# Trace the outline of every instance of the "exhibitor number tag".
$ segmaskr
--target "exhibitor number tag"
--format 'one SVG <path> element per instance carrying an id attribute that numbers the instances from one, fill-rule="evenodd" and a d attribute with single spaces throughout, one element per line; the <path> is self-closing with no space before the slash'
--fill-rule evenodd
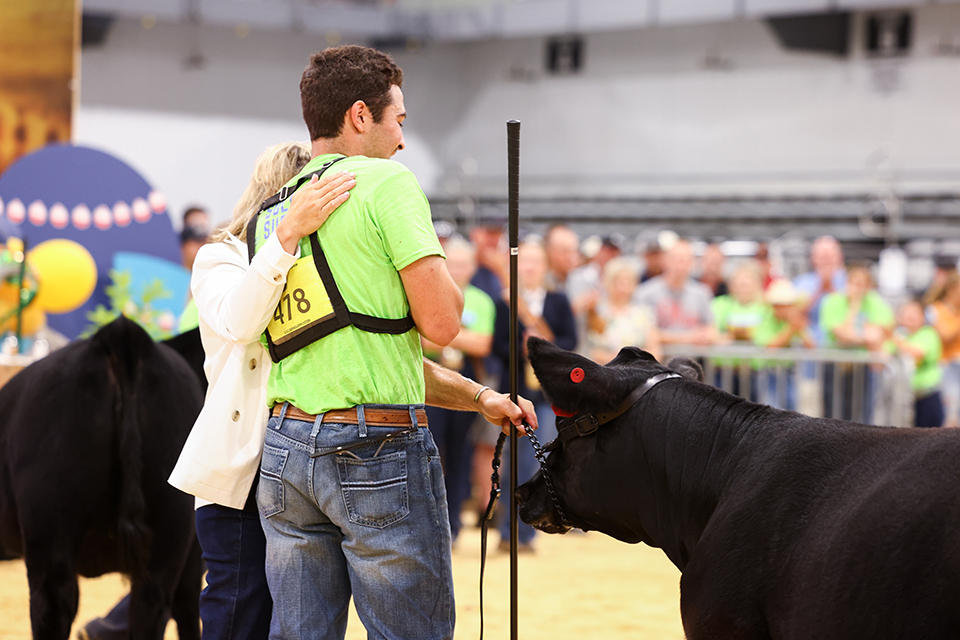
<path id="1" fill-rule="evenodd" d="M 286 283 L 273 317 L 267 327 L 270 337 L 275 344 L 280 344 L 296 336 L 312 326 L 333 316 L 333 308 L 326 289 L 318 277 L 316 270 L 313 266 L 313 256 L 306 256 L 300 258 L 289 270 Z"/>

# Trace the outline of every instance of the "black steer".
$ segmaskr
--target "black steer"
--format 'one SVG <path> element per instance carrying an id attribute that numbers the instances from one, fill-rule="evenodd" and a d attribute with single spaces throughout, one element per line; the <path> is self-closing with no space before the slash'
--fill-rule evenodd
<path id="1" fill-rule="evenodd" d="M 89 577 L 119 571 L 131 578 L 130 637 L 137 640 L 160 640 L 170 613 L 177 622 L 180 640 L 200 639 L 198 603 L 202 568 L 194 526 L 193 499 L 168 485 L 166 481 L 202 404 L 202 387 L 196 371 L 175 349 L 197 352 L 200 337 L 186 334 L 174 340 L 174 348 L 156 343 L 136 324 L 122 316 L 87 340 L 77 341 L 22 370 L 0 390 L 0 559 L 24 558 L 27 567 L 33 637 L 37 640 L 67 640 L 78 606 L 78 574 Z"/>
<path id="2" fill-rule="evenodd" d="M 661 549 L 681 571 L 681 616 L 688 639 L 894 640 L 960 638 L 960 431 L 882 428 L 804 416 L 751 403 L 691 379 L 673 377 L 651 387 L 630 409 L 589 435 L 568 440 L 550 453 L 546 466 L 568 523 L 562 521 L 545 485 L 543 471 L 518 489 L 521 519 L 548 533 L 564 533 L 572 527 L 600 531 L 628 543 L 642 542 Z M 626 348 L 604 367 L 538 339 L 528 341 L 530 361 L 546 394 L 560 413 L 583 415 L 615 410 L 632 391 L 666 369 L 638 348 Z"/>

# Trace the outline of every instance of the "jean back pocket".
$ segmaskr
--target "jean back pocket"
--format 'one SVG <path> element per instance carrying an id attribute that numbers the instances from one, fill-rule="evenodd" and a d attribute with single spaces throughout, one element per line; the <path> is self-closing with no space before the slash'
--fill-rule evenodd
<path id="1" fill-rule="evenodd" d="M 384 528 L 399 521 L 409 514 L 409 507 L 407 487 L 407 473 L 406 452 L 400 451 L 368 459 L 357 459 L 341 455 L 337 457 L 337 465 L 343 500 L 350 522 L 361 525 L 377 528 Z"/>
<path id="2" fill-rule="evenodd" d="M 288 451 L 264 444 L 260 470 L 260 479 L 257 497 L 258 506 L 262 515 L 268 518 L 284 511 L 284 491 L 282 475 L 288 456 Z"/>

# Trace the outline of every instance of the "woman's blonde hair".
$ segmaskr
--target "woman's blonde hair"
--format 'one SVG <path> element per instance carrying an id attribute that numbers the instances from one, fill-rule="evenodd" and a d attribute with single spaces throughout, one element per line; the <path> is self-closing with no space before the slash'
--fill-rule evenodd
<path id="1" fill-rule="evenodd" d="M 231 234 L 244 241 L 246 240 L 246 230 L 249 220 L 258 212 L 263 201 L 279 191 L 282 186 L 296 175 L 311 158 L 310 146 L 306 144 L 289 142 L 272 146 L 263 151 L 257 159 L 252 176 L 244 192 L 235 206 L 232 219 L 225 227 L 215 232 L 211 240 L 215 242 L 223 242 Z"/>
<path id="2" fill-rule="evenodd" d="M 612 258 L 608 261 L 603 270 L 602 277 L 604 285 L 609 289 L 613 286 L 614 281 L 623 273 L 628 273 L 637 285 L 640 278 L 640 265 L 634 260 L 628 257 L 622 256 Z"/>

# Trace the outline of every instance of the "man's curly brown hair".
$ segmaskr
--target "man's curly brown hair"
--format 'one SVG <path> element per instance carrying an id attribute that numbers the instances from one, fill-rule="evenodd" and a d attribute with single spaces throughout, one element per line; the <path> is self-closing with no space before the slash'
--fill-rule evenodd
<path id="1" fill-rule="evenodd" d="M 353 45 L 324 49 L 312 55 L 309 63 L 302 76 L 300 85 L 303 116 L 312 140 L 337 137 L 341 133 L 345 114 L 356 101 L 362 100 L 370 110 L 375 122 L 379 123 L 387 106 L 393 101 L 390 92 L 391 85 L 402 86 L 402 71 L 389 55 L 371 48 Z"/>

